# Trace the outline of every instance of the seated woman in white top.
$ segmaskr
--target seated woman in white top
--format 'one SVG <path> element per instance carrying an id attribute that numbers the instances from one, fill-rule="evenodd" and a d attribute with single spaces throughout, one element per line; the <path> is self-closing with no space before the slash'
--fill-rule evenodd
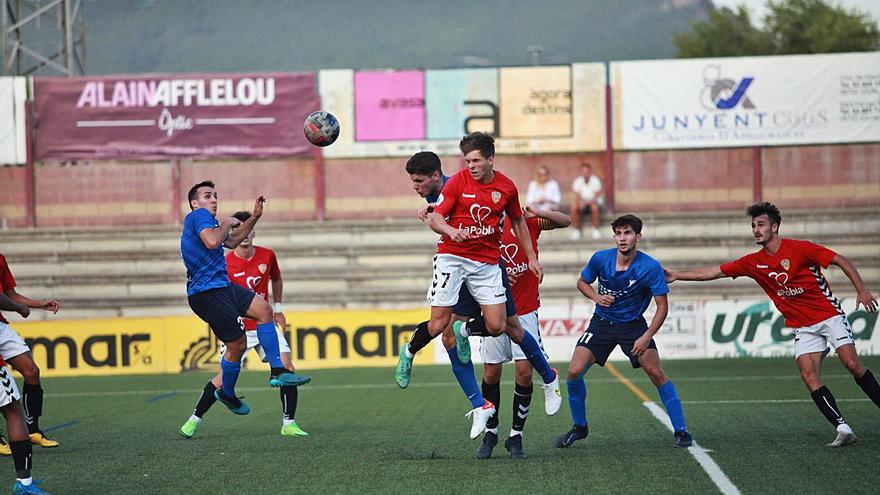
<path id="1" fill-rule="evenodd" d="M 536 178 L 529 183 L 527 193 L 526 204 L 538 210 L 558 210 L 561 199 L 561 191 L 557 182 L 550 178 L 549 167 L 542 165 L 536 170 Z"/>

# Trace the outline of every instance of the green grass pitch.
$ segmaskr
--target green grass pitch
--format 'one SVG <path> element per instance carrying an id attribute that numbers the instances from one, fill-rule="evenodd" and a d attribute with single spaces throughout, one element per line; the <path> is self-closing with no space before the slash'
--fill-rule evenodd
<path id="1" fill-rule="evenodd" d="M 265 386 L 266 372 L 244 372 L 237 386 L 253 409 L 249 416 L 235 417 L 218 402 L 207 414 L 195 438 L 186 441 L 176 431 L 189 415 L 210 373 L 118 377 L 45 379 L 45 412 L 40 425 L 62 444 L 54 450 L 34 448 L 35 478 L 45 479 L 44 488 L 55 495 L 96 494 L 467 493 L 718 493 L 718 489 L 687 450 L 673 448 L 673 437 L 625 385 L 597 366 L 587 374 L 589 438 L 563 450 L 553 447 L 552 440 L 571 426 L 566 400 L 557 416 L 549 417 L 543 413 L 543 397 L 537 385 L 524 439 L 526 461 L 509 460 L 501 441 L 489 461 L 474 458 L 480 440 L 468 440 L 470 422 L 464 416 L 469 407 L 447 366 L 421 366 L 417 359 L 410 388 L 402 391 L 394 384 L 392 368 L 344 369 L 309 372 L 314 382 L 301 388 L 297 420 L 309 437 L 280 437 L 280 402 L 277 390 Z M 664 362 L 664 368 L 676 383 L 693 436 L 742 493 L 877 493 L 880 481 L 880 410 L 866 398 L 833 354 L 823 368 L 824 379 L 860 440 L 856 445 L 841 449 L 825 449 L 835 432 L 816 409 L 800 380 L 793 359 L 685 360 Z M 508 365 L 502 385 L 500 437 L 506 436 L 510 428 L 513 368 Z M 618 368 L 652 399 L 660 401 L 644 373 L 617 362 Z M 12 460 L 6 457 L 0 480 L 0 494 L 14 482 Z M 880 372 L 880 357 L 866 357 L 865 365 Z"/>

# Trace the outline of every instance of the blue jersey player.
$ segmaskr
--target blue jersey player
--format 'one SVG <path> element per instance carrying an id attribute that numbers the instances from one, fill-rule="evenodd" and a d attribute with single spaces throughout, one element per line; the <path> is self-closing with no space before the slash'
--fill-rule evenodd
<path id="1" fill-rule="evenodd" d="M 188 193 L 188 200 L 192 211 L 185 217 L 181 239 L 181 255 L 187 270 L 187 291 L 189 305 L 196 315 L 209 324 L 212 331 L 227 347 L 220 363 L 222 387 L 214 392 L 216 398 L 236 414 L 243 415 L 250 411 L 249 407 L 236 396 L 234 388 L 240 372 L 241 359 L 246 347 L 245 329 L 242 317 L 253 318 L 257 323 L 256 333 L 271 367 L 269 383 L 272 387 L 306 384 L 310 378 L 287 371 L 281 362 L 279 345 L 271 306 L 262 297 L 256 297 L 253 291 L 231 283 L 228 277 L 223 247 L 234 248 L 250 233 L 263 212 L 264 197 L 256 199 L 252 216 L 243 223 L 231 216 L 221 223 L 217 221 L 218 196 L 212 181 L 204 181 L 193 186 Z"/>
<path id="2" fill-rule="evenodd" d="M 659 262 L 636 249 L 641 238 L 642 221 L 634 215 L 624 215 L 613 221 L 612 226 L 617 247 L 596 252 L 581 273 L 577 286 L 581 293 L 597 305 L 588 328 L 578 340 L 570 362 L 567 379 L 569 404 L 573 425 L 572 429 L 556 439 L 556 447 L 567 448 L 576 441 L 587 437 L 588 429 L 586 414 L 586 387 L 584 376 L 593 363 L 603 366 L 614 348 L 619 345 L 635 368 L 642 367 L 658 391 L 673 426 L 676 447 L 688 447 L 692 445 L 692 437 L 687 431 L 680 399 L 672 382 L 661 368 L 659 356 L 653 337 L 662 326 L 668 311 L 667 293 L 668 289 L 663 269 Z M 656 304 L 656 311 L 649 326 L 643 315 L 653 298 Z M 591 285 L 598 280 L 598 290 Z"/>

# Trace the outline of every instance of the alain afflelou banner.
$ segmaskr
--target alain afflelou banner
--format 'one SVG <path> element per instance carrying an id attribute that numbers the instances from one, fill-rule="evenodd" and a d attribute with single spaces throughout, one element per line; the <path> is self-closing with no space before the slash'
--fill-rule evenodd
<path id="1" fill-rule="evenodd" d="M 178 157 L 258 157 L 308 155 L 312 150 L 303 135 L 302 124 L 306 116 L 319 107 L 315 73 L 258 73 L 254 74 L 192 74 L 58 78 L 34 78 L 36 145 L 35 159 L 40 160 L 93 159 L 102 158 L 131 159 L 158 159 Z"/>

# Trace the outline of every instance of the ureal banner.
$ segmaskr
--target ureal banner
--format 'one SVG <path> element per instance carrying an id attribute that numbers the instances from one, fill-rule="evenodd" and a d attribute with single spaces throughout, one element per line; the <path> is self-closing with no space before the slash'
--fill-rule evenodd
<path id="1" fill-rule="evenodd" d="M 694 148 L 833 143 L 877 142 L 880 135 L 880 52 L 838 54 L 623 62 L 613 62 L 610 66 L 614 112 L 614 148 L 619 149 L 647 149 Z"/>
<path id="2" fill-rule="evenodd" d="M 302 124 L 306 116 L 320 106 L 313 73 L 262 73 L 257 74 L 206 74 L 49 78 L 34 78 L 35 118 L 35 158 L 39 160 L 57 160 L 103 158 L 138 159 L 165 159 L 173 157 L 257 157 L 303 155 L 310 154 L 313 149 L 304 138 Z"/>
<path id="3" fill-rule="evenodd" d="M 605 143 L 605 72 L 603 64 L 576 64 L 569 66 L 459 69 L 418 71 L 372 71 L 328 70 L 318 73 L 322 107 L 338 117 L 342 130 L 339 139 L 323 153 L 329 158 L 388 156 L 405 156 L 428 148 L 440 154 L 458 154 L 458 141 L 464 134 L 475 131 L 487 132 L 497 137 L 496 149 L 500 153 L 576 152 L 603 150 Z"/>
<path id="4" fill-rule="evenodd" d="M 26 133 L 25 102 L 27 98 L 26 77 L 0 77 L 0 164 L 24 164 L 27 158 L 26 149 Z"/>

